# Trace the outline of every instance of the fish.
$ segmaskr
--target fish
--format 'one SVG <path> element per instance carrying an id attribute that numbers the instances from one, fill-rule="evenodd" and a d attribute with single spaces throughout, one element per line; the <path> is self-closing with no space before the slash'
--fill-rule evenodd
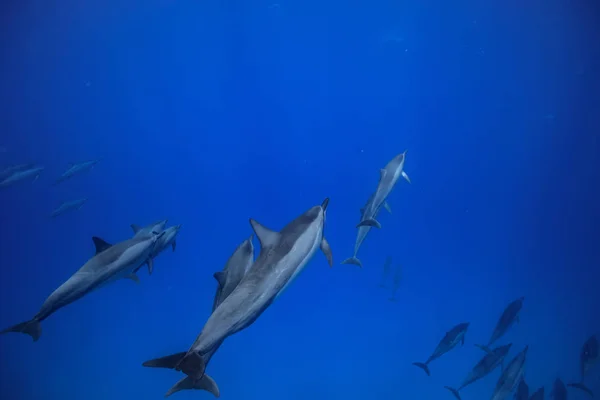
<path id="1" fill-rule="evenodd" d="M 91 169 L 101 160 L 96 158 L 95 160 L 91 160 L 78 163 L 69 163 L 67 170 L 53 183 L 56 185 L 69 179 L 76 175 Z"/>
<path id="2" fill-rule="evenodd" d="M 168 221 L 167 219 L 154 222 L 144 227 L 141 227 L 135 224 L 131 224 L 131 227 L 134 233 L 134 237 L 140 235 L 146 235 L 152 232 L 162 232 Z"/>
<path id="3" fill-rule="evenodd" d="M 505 309 L 500 317 L 492 334 L 489 340 L 487 345 L 475 345 L 484 351 L 489 352 L 492 344 L 505 334 L 514 323 L 519 321 L 519 313 L 523 305 L 524 297 L 520 297 L 520 298 L 510 303 Z"/>
<path id="4" fill-rule="evenodd" d="M 503 400 L 514 391 L 517 386 L 524 376 L 524 370 L 528 346 L 524 346 L 526 347 L 513 358 L 503 371 L 497 383 L 494 391 L 491 400 Z"/>
<path id="5" fill-rule="evenodd" d="M 60 309 L 72 303 L 99 288 L 119 279 L 126 278 L 139 283 L 138 277 L 132 272 L 136 267 L 147 261 L 155 244 L 161 238 L 161 234 L 150 234 L 128 239 L 113 245 L 98 237 L 92 237 L 95 247 L 95 254 L 76 272 L 47 298 L 39 311 L 32 319 L 2 330 L 0 334 L 12 332 L 24 333 L 31 336 L 34 342 L 38 340 L 41 335 L 41 322 Z"/>
<path id="6" fill-rule="evenodd" d="M 75 210 L 79 210 L 83 206 L 87 200 L 86 198 L 79 199 L 70 201 L 66 201 L 60 204 L 56 209 L 52 211 L 51 216 L 53 218 L 63 214 L 69 211 Z"/>
<path id="7" fill-rule="evenodd" d="M 176 237 L 181 227 L 181 224 L 170 227 L 170 228 L 160 231 L 165 234 L 158 240 L 148 260 L 153 260 L 161 253 L 169 247 L 171 247 L 173 251 L 175 251 L 176 245 Z M 148 262 L 144 265 L 147 265 L 149 275 L 152 275 L 154 262 Z M 160 230 L 160 223 L 153 226 L 159 230 Z M 142 264 L 133 272 L 136 273 L 144 264 Z"/>
<path id="8" fill-rule="evenodd" d="M 465 335 L 470 323 L 466 322 L 467 323 L 460 323 L 447 332 L 438 344 L 434 351 L 425 363 L 415 362 L 412 364 L 424 370 L 427 375 L 430 376 L 430 372 L 428 364 L 451 350 L 460 342 L 464 346 Z"/>
<path id="9" fill-rule="evenodd" d="M 553 396 L 553 400 L 567 400 L 567 390 L 565 385 L 560 378 L 556 378 L 554 382 L 553 387 L 551 394 Z"/>
<path id="10" fill-rule="evenodd" d="M 463 382 L 457 389 L 447 386 L 443 386 L 447 389 L 459 400 L 461 400 L 459 392 L 467 386 L 486 376 L 496 369 L 497 367 L 502 365 L 505 358 L 513 344 L 508 344 L 506 345 L 500 346 L 485 354 L 481 360 L 475 365 Z"/>
<path id="11" fill-rule="evenodd" d="M 600 358 L 599 345 L 596 335 L 593 335 L 587 339 L 582 348 L 580 354 L 580 367 L 581 381 L 577 383 L 570 383 L 566 386 L 577 388 L 585 392 L 593 397 L 593 391 L 584 384 L 584 379 L 589 370 L 597 363 Z"/>
<path id="12" fill-rule="evenodd" d="M 523 377 L 517 387 L 517 388 L 516 392 L 514 396 L 514 400 L 529 400 L 529 388 L 524 378 L 525 377 Z"/>
<path id="13" fill-rule="evenodd" d="M 529 399 L 530 400 L 544 400 L 544 387 L 540 387 L 535 393 L 533 393 Z"/>
<path id="14" fill-rule="evenodd" d="M 383 266 L 383 270 L 381 282 L 380 281 L 379 287 L 384 288 L 385 288 L 385 283 L 389 275 L 391 268 L 392 261 L 392 257 L 388 256 L 385 261 Z"/>
<path id="15" fill-rule="evenodd" d="M 260 252 L 253 265 L 230 295 L 211 314 L 203 329 L 187 352 L 175 354 L 147 361 L 141 365 L 147 367 L 175 369 L 184 373 L 195 383 L 201 380 L 205 374 L 207 363 L 206 355 L 221 344 L 226 338 L 249 327 L 285 290 L 304 268 L 319 248 L 325 255 L 330 266 L 333 267 L 333 258 L 330 246 L 324 236 L 324 228 L 329 199 L 328 197 L 320 205 L 312 207 L 288 224 L 279 233 L 262 225 L 254 219 L 250 219 L 250 223 L 260 243 Z"/>
<path id="16" fill-rule="evenodd" d="M 40 166 L 38 167 L 30 168 L 17 171 L 13 173 L 9 176 L 0 182 L 0 187 L 7 187 L 32 177 L 34 182 L 38 179 L 40 174 L 46 167 Z"/>
<path id="17" fill-rule="evenodd" d="M 389 300 L 393 302 L 396 300 L 396 295 L 397 291 L 399 288 L 402 278 L 402 270 L 400 266 L 401 265 L 398 265 L 395 272 L 393 281 L 392 296 Z"/>

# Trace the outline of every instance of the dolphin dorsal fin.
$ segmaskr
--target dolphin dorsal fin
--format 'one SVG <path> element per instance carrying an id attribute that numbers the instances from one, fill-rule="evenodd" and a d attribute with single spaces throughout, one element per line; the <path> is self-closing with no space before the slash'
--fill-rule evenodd
<path id="1" fill-rule="evenodd" d="M 131 224 L 131 227 L 134 233 L 135 234 L 136 234 L 142 229 L 139 225 L 135 224 Z"/>
<path id="2" fill-rule="evenodd" d="M 111 244 L 100 238 L 93 236 L 92 239 L 96 249 L 96 255 L 104 251 L 112 246 Z"/>
<path id="3" fill-rule="evenodd" d="M 226 280 L 226 276 L 224 272 L 220 271 L 213 274 L 214 278 L 216 279 L 218 283 L 220 288 L 223 288 L 225 284 Z"/>
<path id="4" fill-rule="evenodd" d="M 269 229 L 262 225 L 258 222 L 256 220 L 250 219 L 250 223 L 259 241 L 262 248 L 274 246 L 279 240 L 280 236 L 280 233 Z"/>

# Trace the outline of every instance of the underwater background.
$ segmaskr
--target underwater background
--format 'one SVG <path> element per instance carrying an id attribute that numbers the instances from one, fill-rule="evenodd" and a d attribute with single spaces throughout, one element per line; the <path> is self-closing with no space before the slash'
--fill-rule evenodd
<path id="1" fill-rule="evenodd" d="M 0 329 L 32 317 L 48 295 L 94 254 L 93 235 L 114 243 L 132 236 L 130 224 L 144 225 L 163 218 L 182 226 L 174 253 L 169 250 L 156 259 L 153 275 L 140 270 L 140 285 L 122 279 L 61 310 L 44 322 L 40 341 L 19 334 L 0 335 L 0 398 L 5 400 L 104 399 L 160 399 L 182 374 L 140 366 L 147 359 L 187 350 L 209 316 L 216 287 L 213 273 L 221 269 L 236 246 L 251 234 L 248 217 L 276 230 L 329 196 L 325 234 L 334 254 L 333 269 L 319 251 L 294 283 L 251 327 L 227 339 L 209 366 L 224 399 L 454 399 L 442 386 L 457 386 L 483 354 L 473 344 L 486 342 L 506 304 L 524 295 L 520 320 L 499 342 L 514 343 L 509 358 L 529 344 L 525 377 L 532 390 L 544 385 L 548 394 L 553 380 L 578 381 L 580 347 L 589 336 L 600 331 L 600 189 L 600 5 L 592 0 L 472 1 L 194 1 L 190 0 L 62 1 L 8 1 L 0 5 L 0 166 L 31 162 L 45 166 L 39 179 L 0 189 Z M 373 229 L 360 250 L 363 268 L 339 263 L 352 254 L 361 208 L 378 183 L 379 169 L 404 150 L 411 185 L 401 179 L 388 199 L 393 214 L 381 213 L 382 230 Z M 411 363 L 426 360 L 446 331 L 459 322 L 471 322 L 464 344 L 431 364 L 431 378 Z M 393 303 L 390 290 L 378 287 L 386 257 L 402 268 L 402 281 Z M 491 397 L 499 370 L 461 392 L 463 400 Z M 51 184 L 70 164 L 89 159 L 101 159 L 93 169 L 55 187 Z M 82 209 L 52 219 L 50 214 L 62 201 L 87 197 Z M 173 394 L 181 399 L 212 398 L 208 392 L 190 391 Z M 600 391 L 598 367 L 585 379 L 591 390 Z M 589 399 L 585 393 L 569 388 L 569 399 Z"/>

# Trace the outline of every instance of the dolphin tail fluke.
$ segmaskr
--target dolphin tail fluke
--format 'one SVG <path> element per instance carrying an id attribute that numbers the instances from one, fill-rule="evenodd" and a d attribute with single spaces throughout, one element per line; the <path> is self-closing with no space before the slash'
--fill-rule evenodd
<path id="1" fill-rule="evenodd" d="M 3 334 L 11 332 L 19 333 L 23 333 L 27 334 L 31 336 L 34 342 L 38 340 L 41 335 L 41 323 L 36 319 L 34 319 L 29 321 L 23 322 L 8 328 L 1 331 L 0 330 L 0 334 Z"/>
<path id="2" fill-rule="evenodd" d="M 428 364 L 416 362 L 412 364 L 424 370 L 427 375 L 430 376 L 430 371 L 427 365 Z"/>
<path id="3" fill-rule="evenodd" d="M 588 394 L 592 397 L 594 397 L 593 391 L 586 386 L 585 387 L 584 383 L 569 383 L 571 384 L 567 384 L 567 386 L 577 388 L 587 393 Z"/>
<path id="4" fill-rule="evenodd" d="M 457 390 L 453 388 L 448 386 L 444 386 L 444 388 L 445 388 L 451 392 L 455 396 L 457 400 L 462 400 L 458 391 L 459 390 Z"/>
<path id="5" fill-rule="evenodd" d="M 355 256 L 352 257 L 347 259 L 341 262 L 341 264 L 349 264 L 356 265 L 362 268 L 362 264 L 360 260 Z"/>
<path id="6" fill-rule="evenodd" d="M 216 397 L 220 397 L 220 392 L 218 387 L 215 381 L 209 376 L 206 373 L 201 379 L 195 382 L 188 376 L 185 377 L 175 384 L 165 395 L 166 398 L 179 391 L 184 390 L 190 390 L 194 389 L 199 390 L 204 390 L 212 394 Z"/>
<path id="7" fill-rule="evenodd" d="M 163 357 L 154 359 L 147 361 L 142 364 L 144 367 L 163 368 L 171 369 L 175 369 L 180 362 L 185 358 L 187 352 L 178 353 Z"/>
<path id="8" fill-rule="evenodd" d="M 491 353 L 492 352 L 490 348 L 488 346 L 476 344 L 474 345 L 487 353 Z"/>
<path id="9" fill-rule="evenodd" d="M 374 227 L 380 229 L 381 227 L 381 225 L 377 220 L 373 219 L 366 219 L 362 221 L 356 226 L 358 228 L 363 226 L 368 227 Z"/>

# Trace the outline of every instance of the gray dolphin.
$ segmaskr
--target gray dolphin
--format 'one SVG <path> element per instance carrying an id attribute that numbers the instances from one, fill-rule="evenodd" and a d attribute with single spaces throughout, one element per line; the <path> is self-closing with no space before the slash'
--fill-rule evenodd
<path id="1" fill-rule="evenodd" d="M 503 371 L 497 383 L 493 394 L 490 400 L 503 400 L 512 393 L 524 376 L 524 369 L 528 347 L 527 345 L 523 350 L 516 355 L 506 367 Z"/>
<path id="2" fill-rule="evenodd" d="M 555 379 L 555 380 L 551 394 L 552 395 L 554 400 L 567 400 L 567 390 L 565 385 L 560 378 Z"/>
<path id="3" fill-rule="evenodd" d="M 428 376 L 430 376 L 430 372 L 428 364 L 454 348 L 459 342 L 464 346 L 465 335 L 470 323 L 460 323 L 447 332 L 441 340 L 434 351 L 425 363 L 416 362 L 412 364 L 423 369 Z"/>
<path id="4" fill-rule="evenodd" d="M 488 353 L 490 350 L 490 346 L 497 340 L 505 334 L 514 323 L 519 321 L 519 313 L 523 305 L 524 297 L 520 297 L 520 298 L 510 303 L 505 309 L 499 319 L 487 345 L 475 345 Z"/>
<path id="5" fill-rule="evenodd" d="M 200 333 L 186 354 L 179 353 L 145 362 L 143 366 L 168 368 L 183 372 L 194 382 L 198 382 L 204 376 L 207 363 L 206 355 L 221 344 L 224 339 L 248 327 L 276 300 L 303 269 L 319 247 L 326 254 L 330 266 L 334 265 L 330 247 L 323 235 L 327 205 L 330 201 L 327 197 L 320 206 L 314 206 L 284 227 L 280 232 L 272 231 L 251 218 L 250 223 L 261 245 L 259 255 L 253 265 L 230 295 L 214 310 Z"/>
<path id="6" fill-rule="evenodd" d="M 371 201 L 367 203 L 367 206 L 364 211 L 362 219 L 356 227 L 367 226 L 381 228 L 381 224 L 375 219 L 380 209 L 386 202 L 387 198 L 401 176 L 410 183 L 410 179 L 403 169 L 404 167 L 405 158 L 406 150 L 392 159 L 384 168 L 380 170 L 380 179 L 376 190 Z"/>
<path id="7" fill-rule="evenodd" d="M 584 391 L 588 394 L 593 397 L 593 391 L 584 384 L 584 379 L 587 373 L 600 359 L 599 344 L 596 335 L 592 335 L 584 344 L 581 350 L 580 355 L 580 365 L 581 381 L 577 383 L 571 383 L 566 386 L 568 386 L 577 388 Z"/>
<path id="8" fill-rule="evenodd" d="M 134 233 L 134 237 L 140 235 L 146 235 L 153 232 L 162 232 L 168 220 L 164 218 L 164 220 L 157 221 L 143 227 L 135 224 L 131 224 L 131 227 Z"/>
<path id="9" fill-rule="evenodd" d="M 544 400 L 545 392 L 544 387 L 540 387 L 535 393 L 533 393 L 529 399 L 530 400 Z"/>
<path id="10" fill-rule="evenodd" d="M 529 387 L 524 378 L 525 377 L 522 377 L 520 382 L 517 387 L 517 389 L 514 396 L 514 400 L 529 400 Z"/>
<path id="11" fill-rule="evenodd" d="M 24 180 L 33 177 L 34 183 L 38 179 L 40 174 L 46 167 L 40 166 L 39 167 L 35 167 L 17 171 L 13 173 L 9 176 L 0 182 L 0 187 L 7 187 Z"/>
<path id="12" fill-rule="evenodd" d="M 56 185 L 69 179 L 76 175 L 93 168 L 101 159 L 97 159 L 95 160 L 91 160 L 78 163 L 70 163 L 67 169 L 53 184 Z"/>
<path id="13" fill-rule="evenodd" d="M 31 163 L 25 163 L 23 164 L 18 164 L 9 166 L 0 171 L 0 181 L 4 180 L 13 174 L 17 172 L 35 168 L 35 164 Z"/>
<path id="14" fill-rule="evenodd" d="M 481 360 L 475 365 L 463 382 L 457 389 L 447 386 L 443 386 L 447 389 L 452 392 L 455 397 L 459 400 L 461 400 L 459 392 L 467 386 L 486 376 L 502 364 L 512 345 L 511 343 L 506 345 L 497 347 L 490 352 L 485 354 Z"/>
<path id="15" fill-rule="evenodd" d="M 181 227 L 181 224 L 170 227 L 170 228 L 160 231 L 165 234 L 158 240 L 148 260 L 147 265 L 149 275 L 151 275 L 153 271 L 153 261 L 158 255 L 169 247 L 172 247 L 173 251 L 175 251 L 176 245 L 176 237 Z M 140 265 L 134 272 L 135 273 L 144 265 Z M 160 228 L 160 223 L 154 227 L 158 229 Z"/>
<path id="16" fill-rule="evenodd" d="M 252 242 L 253 235 L 239 245 L 228 260 L 223 270 L 214 274 L 214 276 L 218 283 L 213 303 L 212 312 L 229 296 L 241 281 L 253 263 L 254 255 L 254 248 Z M 195 381 L 187 375 L 178 382 L 166 393 L 165 397 L 182 390 L 188 390 L 192 389 L 208 391 L 216 397 L 220 397 L 220 391 L 215 381 L 209 375 L 205 374 L 200 380 Z M 203 357 L 206 365 L 224 341 L 222 341 L 216 345 L 207 353 Z M 181 352 L 178 357 L 183 358 L 186 354 L 186 352 Z"/>
<path id="17" fill-rule="evenodd" d="M 147 260 L 155 244 L 162 234 L 157 235 L 150 234 L 129 239 L 112 245 L 97 237 L 92 237 L 96 250 L 95 255 L 91 258 L 76 272 L 47 298 L 39 311 L 32 320 L 23 322 L 2 331 L 0 333 L 17 332 L 25 333 L 31 336 L 36 342 L 41 334 L 41 322 L 61 308 L 83 297 L 94 290 L 118 279 L 128 278 L 138 282 L 138 277 L 131 272 Z"/>
<path id="18" fill-rule="evenodd" d="M 74 210 L 79 210 L 87 200 L 87 198 L 81 198 L 83 199 L 79 199 L 70 201 L 66 201 L 59 205 L 56 209 L 52 211 L 51 216 L 51 217 L 55 217 L 63 214 L 69 211 Z"/>

